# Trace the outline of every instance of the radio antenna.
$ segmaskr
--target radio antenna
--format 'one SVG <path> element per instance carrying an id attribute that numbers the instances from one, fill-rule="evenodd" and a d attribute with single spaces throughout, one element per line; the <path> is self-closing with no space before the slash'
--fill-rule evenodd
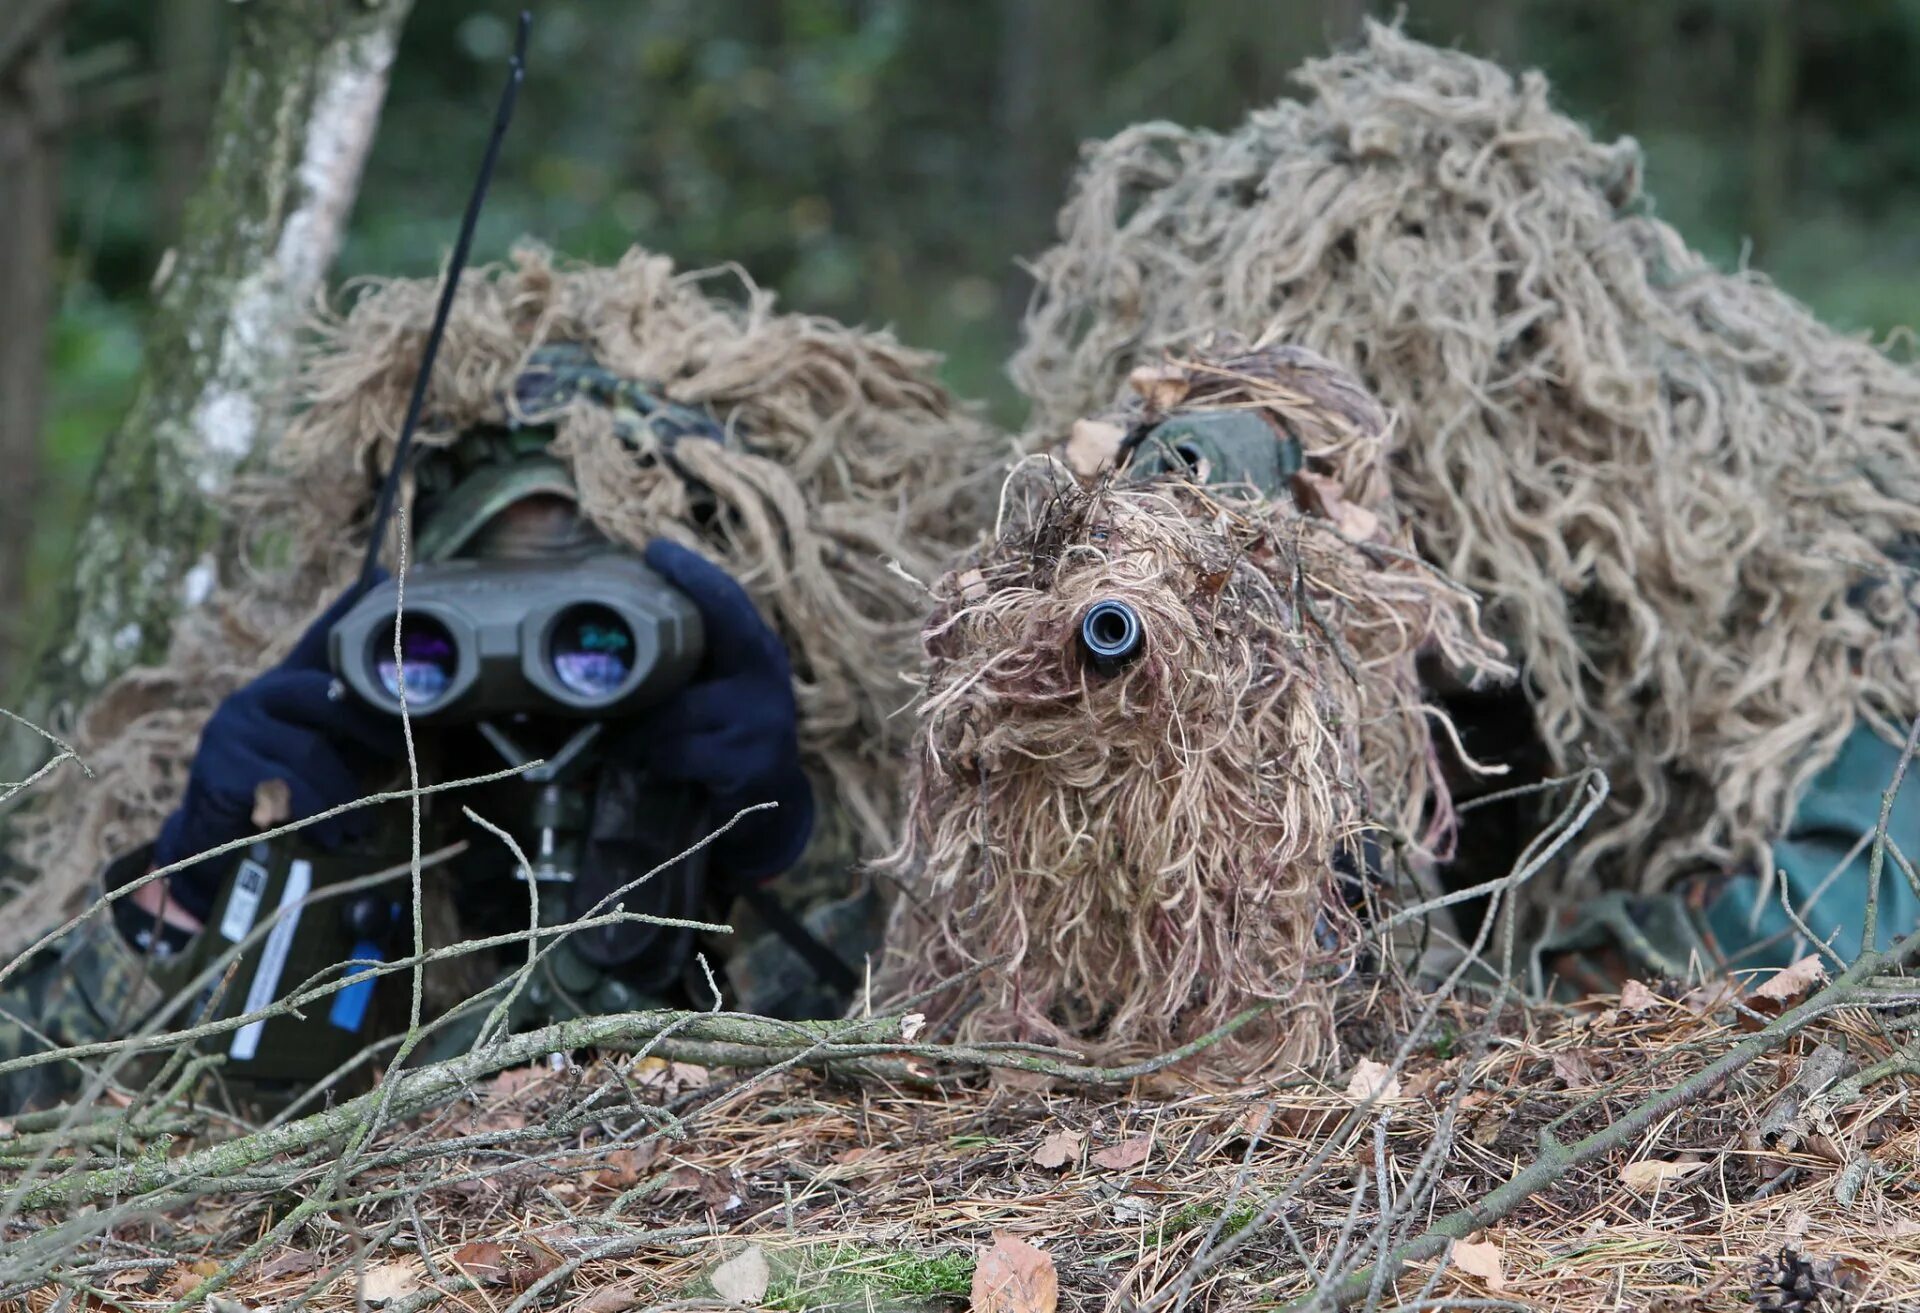
<path id="1" fill-rule="evenodd" d="M 413 439 L 424 404 L 425 395 L 462 273 L 467 263 L 476 226 L 494 172 L 500 148 L 510 122 L 524 75 L 531 14 L 523 10 L 520 15 L 506 84 L 500 96 L 488 143 L 462 222 L 413 386 L 393 460 L 380 492 L 358 587 L 362 593 L 371 585 L 397 496 L 400 480 L 407 468 Z"/>

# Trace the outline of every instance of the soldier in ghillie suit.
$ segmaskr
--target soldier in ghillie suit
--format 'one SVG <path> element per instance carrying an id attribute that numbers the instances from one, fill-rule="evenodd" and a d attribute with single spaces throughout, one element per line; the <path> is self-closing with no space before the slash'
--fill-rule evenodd
<path id="1" fill-rule="evenodd" d="M 1033 404 L 1031 446 L 1050 447 L 1128 392 L 1127 377 L 1224 331 L 1313 349 L 1356 377 L 1395 416 L 1385 452 L 1391 504 L 1423 557 L 1483 600 L 1487 624 L 1521 677 L 1504 691 L 1467 693 L 1436 673 L 1429 694 L 1451 706 L 1473 753 L 1512 768 L 1496 782 L 1456 773 L 1455 789 L 1482 793 L 1599 764 L 1612 782 L 1607 804 L 1533 887 L 1551 917 L 1540 966 L 1595 986 L 1633 974 L 1781 964 L 1808 950 L 1785 903 L 1844 956 L 1859 946 L 1878 805 L 1920 704 L 1920 375 L 1867 343 L 1834 331 L 1754 273 L 1716 271 L 1649 211 L 1634 142 L 1603 143 L 1550 107 L 1545 82 L 1372 25 L 1356 49 L 1306 66 L 1304 101 L 1274 104 L 1226 134 L 1144 123 L 1090 149 L 1060 219 L 1060 242 L 1033 261 L 1038 284 L 1013 375 Z M 1510 804 L 1463 827 L 1459 881 L 1495 878 L 1534 824 Z M 1890 859 L 1881 870 L 1878 928 L 1883 941 L 1920 923 L 1920 897 Z M 1910 792 L 1891 817 L 1898 846 L 1920 844 L 1920 809 Z"/>
<path id="2" fill-rule="evenodd" d="M 1441 764 L 1444 719 L 1426 706 L 1417 661 L 1427 656 L 1471 684 L 1511 675 L 1480 626 L 1476 599 L 1421 562 L 1388 494 L 1386 415 L 1352 378 L 1311 352 L 1223 342 L 1185 366 L 1142 372 L 1129 405 L 1078 424 L 1060 459 L 1034 457 L 1009 478 L 996 538 L 941 580 L 923 638 L 926 666 L 907 840 L 888 864 L 905 879 L 879 984 L 887 998 L 908 998 L 970 973 L 926 1004 L 931 1019 L 970 1040 L 1058 1043 L 1114 1063 L 1165 1053 L 1253 1010 L 1266 1011 L 1193 1059 L 1196 1067 L 1230 1080 L 1328 1058 L 1335 1044 L 1336 982 L 1354 973 L 1372 876 L 1429 865 L 1450 855 L 1457 823 Z"/>
<path id="3" fill-rule="evenodd" d="M 526 932 L 535 882 L 545 923 L 613 910 L 685 922 L 673 927 L 619 918 L 566 939 L 523 983 L 501 987 L 529 955 L 525 942 L 438 962 L 426 970 L 428 1012 L 439 1025 L 415 1056 L 444 1056 L 470 1044 L 498 1003 L 516 1028 L 583 1012 L 711 1003 L 784 1017 L 843 1013 L 878 936 L 879 901 L 857 866 L 896 841 L 899 678 L 922 605 L 910 578 L 934 576 L 976 523 L 991 437 L 932 380 L 930 358 L 878 335 L 773 310 L 751 285 L 725 300 L 638 250 L 612 268 L 562 268 L 531 248 L 463 281 L 432 376 L 402 501 L 412 569 L 560 566 L 610 552 L 678 596 L 679 621 L 705 633 L 698 665 L 670 695 L 585 736 L 525 713 L 482 724 L 413 725 L 421 781 L 432 783 L 553 758 L 574 761 L 550 786 L 520 775 L 425 800 L 421 915 L 429 950 L 482 935 Z M 302 366 L 302 406 L 265 472 L 242 483 L 231 508 L 237 537 L 227 586 L 181 625 L 164 668 L 135 671 L 108 690 L 80 721 L 78 745 L 96 778 L 62 780 L 24 827 L 23 862 L 40 873 L 45 908 L 69 908 L 167 865 L 190 863 L 100 910 L 21 969 L 0 997 L 0 1058 L 256 1010 L 310 976 L 411 953 L 409 802 L 321 815 L 408 778 L 401 720 L 337 678 L 342 626 L 369 592 L 354 584 L 432 314 L 433 284 L 391 280 L 353 288 L 346 312 L 321 318 Z M 244 1097 L 271 1103 L 336 1070 L 405 1021 L 405 976 L 282 1016 L 211 1040 Z M 220 960 L 309 893 L 346 896 L 312 904 L 276 950 L 273 936 L 223 997 Z M 0 1104 L 46 1103 L 81 1088 L 81 1068 L 53 1062 L 13 1072 Z M 433 658 L 409 628 L 406 651 L 382 669 L 422 705 Z M 640 878 L 740 812 L 769 802 L 651 880 Z M 573 837 L 567 885 L 546 885 L 556 832 Z M 263 827 L 320 816 L 295 834 L 247 844 Z M 518 851 L 468 815 L 516 837 Z"/>

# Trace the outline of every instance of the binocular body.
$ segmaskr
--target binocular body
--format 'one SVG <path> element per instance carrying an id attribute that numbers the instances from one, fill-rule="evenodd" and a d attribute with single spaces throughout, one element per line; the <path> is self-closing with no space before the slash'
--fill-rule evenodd
<path id="1" fill-rule="evenodd" d="M 702 658 L 705 639 L 701 617 L 692 602 L 633 554 L 602 549 L 569 557 L 531 561 L 457 560 L 420 565 L 407 573 L 396 661 L 395 623 L 402 610 L 400 582 L 392 579 L 371 590 L 336 623 L 328 637 L 331 667 L 358 698 L 376 708 L 400 715 L 404 689 L 406 713 L 417 720 L 459 724 L 518 712 L 597 720 L 634 712 L 664 699 L 689 680 Z"/>

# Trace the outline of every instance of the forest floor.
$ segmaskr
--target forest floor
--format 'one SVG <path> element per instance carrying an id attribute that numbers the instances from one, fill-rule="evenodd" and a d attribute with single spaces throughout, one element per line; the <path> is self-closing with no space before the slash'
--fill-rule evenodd
<path id="1" fill-rule="evenodd" d="M 1353 1274 L 1381 1236 L 1406 1236 L 1499 1186 L 1538 1155 L 1543 1126 L 1570 1143 L 1697 1071 L 1756 1026 L 1725 1000 L 1633 985 L 1584 1007 L 1510 1008 L 1492 1036 L 1470 1050 L 1458 1041 L 1476 1021 L 1465 1004 L 1390 1081 L 1373 1065 L 1242 1089 L 1199 1087 L 1169 1072 L 1100 1098 L 1019 1075 L 919 1091 L 794 1072 L 765 1076 L 626 1057 L 502 1072 L 435 1113 L 393 1126 L 352 1184 L 359 1206 L 325 1211 L 262 1248 L 259 1243 L 329 1163 L 290 1162 L 279 1185 L 128 1217 L 92 1248 L 93 1267 L 19 1299 L 33 1313 L 64 1303 L 144 1313 L 179 1307 L 208 1278 L 255 1246 L 208 1308 L 497 1312 L 534 1307 L 596 1313 L 655 1307 L 958 1308 L 1034 1313 L 1068 1309 L 1287 1307 L 1331 1272 Z M 1849 1009 L 1819 1020 L 1703 1098 L 1669 1110 L 1630 1148 L 1571 1169 L 1496 1222 L 1455 1242 L 1444 1266 L 1418 1260 L 1381 1292 L 1376 1307 L 1706 1310 L 1920 1307 L 1920 1113 L 1910 1081 L 1882 1080 L 1836 1101 L 1831 1083 L 1890 1055 L 1884 1018 Z M 605 1112 L 552 1133 L 591 1097 Z M 1400 1229 L 1379 1227 L 1382 1181 L 1393 1213 Z"/>

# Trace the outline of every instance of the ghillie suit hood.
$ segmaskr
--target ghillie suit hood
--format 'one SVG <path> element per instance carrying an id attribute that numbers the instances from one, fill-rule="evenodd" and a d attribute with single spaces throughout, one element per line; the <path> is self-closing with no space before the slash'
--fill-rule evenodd
<path id="1" fill-rule="evenodd" d="M 1549 107 L 1547 83 L 1371 25 L 1356 51 L 1308 64 L 1299 77 L 1310 98 L 1261 110 L 1226 136 L 1157 122 L 1132 128 L 1091 150 L 1060 218 L 1060 243 L 1034 262 L 1039 285 L 1013 372 L 1033 404 L 1032 445 L 1056 443 L 1073 420 L 1113 401 L 1130 370 L 1216 329 L 1312 347 L 1353 371 L 1397 416 L 1390 459 L 1393 499 L 1427 559 L 1486 598 L 1489 625 L 1523 669 L 1540 739 L 1562 769 L 1591 754 L 1611 775 L 1614 799 L 1572 850 L 1570 882 L 1597 873 L 1654 888 L 1691 866 L 1771 865 L 1768 850 L 1804 789 L 1862 717 L 1884 733 L 1915 713 L 1920 694 L 1920 638 L 1899 558 L 1920 540 L 1920 378 L 1864 342 L 1841 336 L 1756 275 L 1718 273 L 1648 210 L 1634 142 L 1602 143 Z"/>
<path id="2" fill-rule="evenodd" d="M 1384 492 L 1382 413 L 1361 389 L 1309 353 L 1286 349 L 1216 356 L 1152 373 L 1129 410 L 1078 435 L 1089 442 L 1143 432 L 1169 410 L 1255 414 L 1269 426 L 1266 441 L 1298 440 L 1304 465 L 1275 497 L 1247 485 L 1204 485 L 1207 470 L 1086 486 L 1050 458 L 1034 457 L 1008 479 L 997 538 L 940 581 L 924 637 L 928 666 L 914 755 L 908 840 L 890 862 L 911 888 L 897 905 L 881 992 L 898 1000 L 980 965 L 988 969 L 929 1008 L 966 1039 L 1058 1042 L 1115 1062 L 1163 1052 L 1262 1002 L 1275 1010 L 1202 1055 L 1200 1066 L 1239 1077 L 1272 1063 L 1309 1063 L 1331 1045 L 1331 982 L 1352 964 L 1352 922 L 1333 864 L 1371 839 L 1403 859 L 1428 860 L 1447 849 L 1455 825 L 1414 663 L 1426 651 L 1459 669 L 1502 675 L 1497 650 L 1478 630 L 1475 600 L 1421 562 Z M 1091 608 L 1115 600 L 1132 608 L 1144 630 L 1137 659 L 1106 674 L 1090 662 L 1078 638 Z"/>
<path id="3" fill-rule="evenodd" d="M 564 267 L 529 247 L 504 266 L 470 270 L 462 282 L 428 392 L 418 444 L 445 447 L 473 430 L 550 425 L 550 453 L 569 466 L 583 513 L 606 537 L 635 546 L 662 535 L 697 548 L 736 576 L 787 643 L 794 671 L 803 759 L 824 798 L 820 841 L 873 855 L 895 843 L 900 806 L 894 774 L 907 729 L 894 713 L 925 598 L 899 571 L 930 579 L 976 534 L 991 505 L 980 475 L 1000 455 L 998 442 L 934 380 L 932 355 L 822 319 L 774 312 L 771 298 L 743 276 L 676 273 L 668 259 L 634 250 L 613 267 Z M 180 793 L 200 727 L 223 696 L 278 656 L 320 608 L 355 576 L 380 480 L 391 461 L 438 291 L 433 280 L 370 280 L 348 287 L 344 309 L 319 316 L 301 366 L 301 409 L 260 474 L 242 482 L 232 501 L 239 542 L 225 586 L 180 625 L 164 668 L 136 670 L 113 684 L 80 718 L 77 745 L 99 778 L 64 782 L 24 824 L 23 862 L 41 876 L 48 907 L 68 900 L 106 857 L 150 838 Z M 724 430 L 724 441 L 688 439 L 643 407 L 649 393 L 705 413 Z M 553 368 L 575 368 L 573 385 L 553 386 Z"/>

